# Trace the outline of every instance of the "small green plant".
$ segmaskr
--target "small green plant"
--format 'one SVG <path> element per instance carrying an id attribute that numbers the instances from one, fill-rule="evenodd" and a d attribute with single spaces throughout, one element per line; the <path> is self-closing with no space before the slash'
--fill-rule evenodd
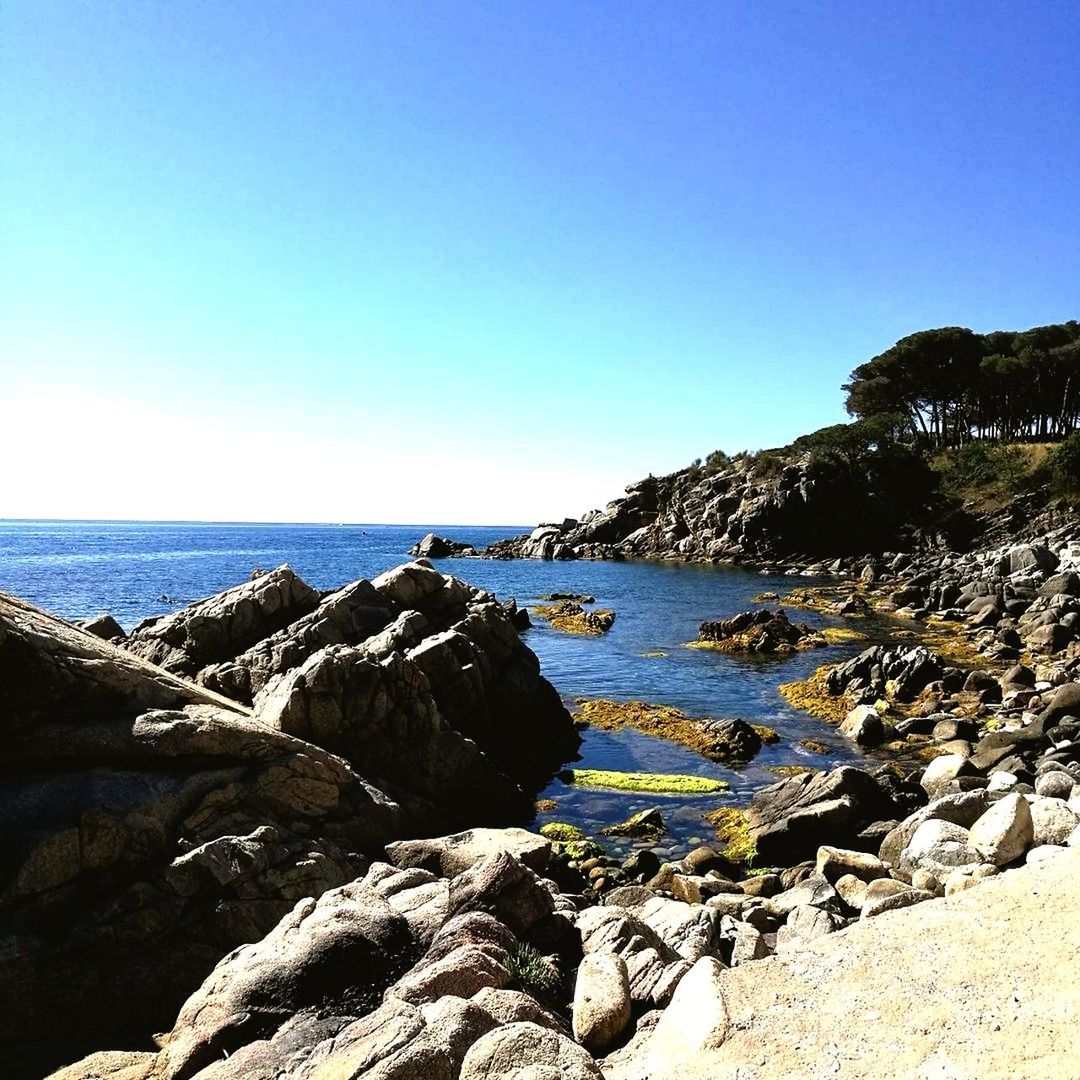
<path id="1" fill-rule="evenodd" d="M 553 964 L 533 946 L 526 944 L 519 944 L 510 954 L 507 964 L 512 986 L 539 999 L 552 998 L 559 987 L 560 977 Z"/>
<path id="2" fill-rule="evenodd" d="M 1054 490 L 1059 494 L 1076 495 L 1080 490 L 1080 433 L 1073 433 L 1062 441 L 1050 454 L 1047 462 Z"/>

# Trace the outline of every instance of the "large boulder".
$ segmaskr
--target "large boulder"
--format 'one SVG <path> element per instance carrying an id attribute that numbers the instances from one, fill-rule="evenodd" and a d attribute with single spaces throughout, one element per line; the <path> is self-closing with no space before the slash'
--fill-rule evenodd
<path id="1" fill-rule="evenodd" d="M 285 1022 L 299 1013 L 332 1007 L 338 1015 L 363 1016 L 377 1008 L 383 993 L 415 961 L 416 945 L 405 919 L 375 892 L 356 882 L 325 893 L 319 900 L 305 899 L 262 940 L 236 950 L 223 959 L 181 1010 L 171 1033 L 163 1041 L 161 1072 L 169 1080 L 184 1080 L 223 1055 L 256 1040 L 271 1037 Z"/>
<path id="2" fill-rule="evenodd" d="M 859 846 L 858 833 L 871 822 L 891 818 L 894 807 L 888 792 L 875 777 L 861 770 L 844 766 L 825 773 L 801 774 L 765 788 L 755 794 L 748 809 L 748 820 L 751 836 L 755 842 L 759 861 L 766 865 L 791 865 L 802 860 L 815 858 L 820 844 L 853 849 Z"/>
<path id="3" fill-rule="evenodd" d="M 460 1080 L 549 1080 L 603 1080 L 603 1074 L 586 1050 L 558 1032 L 528 1021 L 508 1024 L 494 1029 L 474 1043 L 464 1058 L 460 1073 Z"/>
<path id="4" fill-rule="evenodd" d="M 321 595 L 299 578 L 286 564 L 242 584 L 191 605 L 169 615 L 144 621 L 126 638 L 125 647 L 135 654 L 177 674 L 193 677 L 202 667 L 231 658 L 316 608 Z"/>

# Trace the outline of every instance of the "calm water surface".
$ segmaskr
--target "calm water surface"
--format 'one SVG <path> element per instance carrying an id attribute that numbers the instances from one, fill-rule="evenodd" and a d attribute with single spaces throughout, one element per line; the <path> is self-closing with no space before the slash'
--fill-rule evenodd
<path id="1" fill-rule="evenodd" d="M 579 696 L 640 699 L 673 705 L 695 716 L 735 716 L 776 728 L 782 738 L 742 771 L 729 770 L 681 747 L 639 733 L 586 730 L 580 766 L 650 772 L 678 772 L 726 779 L 732 787 L 725 795 L 697 798 L 643 797 L 580 790 L 555 779 L 541 795 L 558 800 L 558 808 L 538 820 L 569 820 L 592 831 L 652 804 L 661 807 L 674 846 L 709 837 L 701 813 L 722 803 L 743 804 L 753 791 L 777 778 L 763 767 L 780 764 L 828 765 L 862 758 L 833 728 L 788 707 L 776 691 L 779 683 L 804 677 L 820 664 L 852 654 L 858 646 L 840 646 L 778 659 L 751 659 L 685 648 L 703 619 L 727 616 L 752 605 L 751 596 L 766 590 L 782 593 L 806 579 L 761 575 L 733 569 L 649 562 L 439 561 L 439 569 L 529 606 L 551 591 L 585 592 L 618 613 L 613 630 L 599 638 L 583 638 L 558 633 L 539 620 L 524 638 L 541 659 L 544 672 L 569 702 Z M 270 568 L 286 561 L 314 587 L 328 589 L 360 577 L 371 577 L 406 560 L 408 548 L 428 530 L 481 547 L 525 527 L 382 526 L 0 521 L 0 587 L 66 618 L 80 619 L 108 611 L 128 629 L 145 616 L 162 613 L 247 579 L 253 567 Z M 829 755 L 813 755 L 797 745 L 806 736 L 828 744 Z M 808 622 L 820 622 L 813 614 L 799 614 Z"/>

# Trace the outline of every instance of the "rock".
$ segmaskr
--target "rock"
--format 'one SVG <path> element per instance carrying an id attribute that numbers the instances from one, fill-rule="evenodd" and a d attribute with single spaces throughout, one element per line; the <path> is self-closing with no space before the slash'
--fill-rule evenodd
<path id="1" fill-rule="evenodd" d="M 868 919 L 885 912 L 913 905 L 933 898 L 933 893 L 909 887 L 888 879 L 882 879 L 869 884 L 861 912 L 861 919 Z"/>
<path id="2" fill-rule="evenodd" d="M 656 806 L 638 812 L 632 815 L 622 823 L 607 827 L 602 830 L 605 835 L 623 836 L 639 838 L 656 839 L 662 837 L 666 829 L 660 810 Z"/>
<path id="3" fill-rule="evenodd" d="M 363 874 L 368 864 L 359 852 L 376 850 L 389 839 L 423 826 L 423 806 L 404 807 L 326 751 L 261 724 L 246 709 L 15 599 L 0 596 L 0 666 L 6 673 L 0 727 L 5 737 L 5 775 L 0 810 L 8 872 L 0 889 L 0 934 L 10 945 L 0 963 L 0 995 L 9 1004 L 0 1017 L 0 1040 L 24 1044 L 29 1075 L 43 1075 L 60 1062 L 54 1015 L 39 1004 L 44 1001 L 66 1014 L 65 1045 L 80 1053 L 107 1045 L 140 1045 L 149 1032 L 169 1027 L 179 1007 L 227 951 L 266 934 L 305 896 L 321 894 Z"/>
<path id="4" fill-rule="evenodd" d="M 415 959 L 415 945 L 405 920 L 374 892 L 355 882 L 326 893 L 318 900 L 304 899 L 262 941 L 241 947 L 225 957 L 180 1011 L 171 1033 L 163 1041 L 161 1072 L 169 1080 L 182 1080 L 242 1045 L 270 1036 L 288 1019 L 302 1011 L 332 1003 L 336 1009 L 360 1017 L 376 1008 L 384 991 Z"/>
<path id="5" fill-rule="evenodd" d="M 102 639 L 109 640 L 122 639 L 126 638 L 125 632 L 118 622 L 109 614 L 102 614 L 80 624 L 82 629 Z"/>
<path id="6" fill-rule="evenodd" d="M 690 966 L 653 928 L 642 921 L 637 913 L 617 908 L 596 907 L 587 909 L 577 917 L 576 925 L 585 954 L 606 953 L 621 956 L 627 964 L 631 998 L 636 1009 L 641 1010 L 666 1006 L 679 980 Z"/>
<path id="7" fill-rule="evenodd" d="M 625 961 L 615 954 L 594 953 L 584 957 L 578 970 L 573 1002 L 573 1033 L 576 1040 L 594 1053 L 609 1047 L 625 1030 L 631 1019 L 631 1003 L 629 979 Z"/>
<path id="8" fill-rule="evenodd" d="M 977 771 L 962 755 L 946 754 L 935 758 L 928 763 L 919 782 L 932 800 L 947 793 L 948 785 L 958 777 L 977 775 Z"/>
<path id="9" fill-rule="evenodd" d="M 1059 687 L 1054 693 L 1049 702 L 1039 715 L 1037 721 L 1041 731 L 1046 731 L 1054 727 L 1066 716 L 1080 716 L 1080 683 L 1070 682 Z"/>
<path id="10" fill-rule="evenodd" d="M 1080 817 L 1070 809 L 1066 802 L 1059 798 L 1040 797 L 1029 800 L 1029 808 L 1032 824 L 1032 836 L 1031 843 L 1036 846 L 1049 845 L 1064 845 L 1072 832 L 1080 822 Z"/>
<path id="11" fill-rule="evenodd" d="M 542 1006 L 528 994 L 514 990 L 485 987 L 474 995 L 473 1000 L 500 1024 L 506 1024 L 518 1022 L 530 1022 L 565 1035 L 570 1035 L 569 1028 L 559 1016 Z"/>
<path id="12" fill-rule="evenodd" d="M 969 842 L 986 860 L 997 866 L 1002 866 L 1020 857 L 1033 842 L 1034 830 L 1031 812 L 1026 800 L 1019 794 L 1008 794 L 992 806 L 972 825 L 969 835 Z"/>
<path id="13" fill-rule="evenodd" d="M 843 925 L 843 919 L 819 907 L 807 905 L 800 905 L 792 909 L 785 924 L 777 932 L 777 952 L 789 952 L 806 941 L 833 932 Z"/>
<path id="14" fill-rule="evenodd" d="M 900 865 L 901 855 L 920 826 L 927 820 L 936 819 L 947 821 L 967 829 L 991 805 L 991 798 L 984 789 L 942 796 L 908 816 L 904 821 L 890 830 L 880 844 L 879 856 L 884 863 L 896 871 Z"/>
<path id="15" fill-rule="evenodd" d="M 899 874 L 909 880 L 916 869 L 928 870 L 942 879 L 955 868 L 976 865 L 984 860 L 982 853 L 974 844 L 965 828 L 948 821 L 934 818 L 929 818 L 919 825 L 899 857 L 897 868 Z"/>
<path id="16" fill-rule="evenodd" d="M 568 1080 L 604 1080 L 601 1071 L 584 1049 L 557 1032 L 529 1022 L 517 1022 L 498 1027 L 481 1037 L 468 1051 L 461 1066 L 460 1080 Z"/>
<path id="17" fill-rule="evenodd" d="M 868 705 L 860 705 L 850 711 L 840 727 L 840 733 L 855 740 L 860 746 L 876 746 L 885 740 L 885 727 L 877 710 Z"/>
<path id="18" fill-rule="evenodd" d="M 551 853 L 551 842 L 542 836 L 519 828 L 494 829 L 477 828 L 446 836 L 430 839 L 399 841 L 387 845 L 386 852 L 389 862 L 398 867 L 418 867 L 452 879 L 492 855 L 503 853 L 512 856 L 538 874 L 546 869 Z"/>
<path id="19" fill-rule="evenodd" d="M 874 777 L 864 771 L 843 766 L 827 773 L 801 774 L 765 788 L 755 794 L 748 810 L 750 833 L 756 845 L 759 860 L 766 865 L 789 865 L 803 858 L 813 858 L 822 843 L 849 848 L 861 828 L 873 821 L 889 817 L 892 804 L 888 794 Z"/>
<path id="20" fill-rule="evenodd" d="M 805 624 L 792 624 L 783 609 L 758 609 L 745 611 L 727 619 L 702 622 L 699 628 L 698 640 L 727 650 L 760 653 L 791 652 L 798 648 L 825 646 L 826 640 Z"/>
<path id="21" fill-rule="evenodd" d="M 82 1060 L 50 1074 L 48 1080 L 154 1080 L 157 1054 L 137 1051 L 101 1051 L 90 1055 Z"/>
<path id="22" fill-rule="evenodd" d="M 476 549 L 471 545 L 440 537 L 433 533 L 428 533 L 409 550 L 409 555 L 425 558 L 436 558 L 474 556 L 477 554 Z"/>
<path id="23" fill-rule="evenodd" d="M 838 896 L 831 884 L 821 875 L 811 874 L 787 890 L 772 897 L 770 903 L 774 910 L 784 913 L 790 913 L 798 906 L 812 906 L 825 910 L 838 911 Z"/>
<path id="24" fill-rule="evenodd" d="M 452 916 L 464 912 L 477 911 L 491 914 L 518 936 L 524 935 L 538 922 L 555 909 L 551 893 L 543 887 L 534 873 L 519 860 L 504 852 L 497 852 L 462 872 L 451 881 L 449 895 L 449 912 Z"/>
<path id="25" fill-rule="evenodd" d="M 650 1077 L 672 1077 L 678 1075 L 680 1069 L 697 1055 L 719 1047 L 728 1035 L 728 1013 L 722 989 L 723 966 L 714 957 L 700 958 L 683 978 L 670 1003 L 653 1030 L 647 1045 L 644 1073 Z"/>
<path id="26" fill-rule="evenodd" d="M 887 876 L 887 869 L 878 857 L 864 852 L 841 849 L 823 845 L 818 849 L 815 867 L 815 872 L 834 884 L 841 876 L 852 875 L 866 882 Z"/>
<path id="27" fill-rule="evenodd" d="M 1035 785 L 1035 792 L 1040 796 L 1055 799 L 1068 800 L 1075 782 L 1070 774 L 1059 769 L 1055 769 L 1043 773 L 1036 778 Z"/>
<path id="28" fill-rule="evenodd" d="M 152 622 L 135 628 L 124 644 L 129 651 L 176 674 L 192 676 L 207 665 L 230 659 L 314 609 L 319 603 L 319 593 L 304 582 L 285 564 L 256 578 Z"/>
<path id="29" fill-rule="evenodd" d="M 261 722 L 333 752 L 362 769 L 433 801 L 452 824 L 465 819 L 488 821 L 510 820 L 527 815 L 530 799 L 482 753 L 476 742 L 457 731 L 443 717 L 423 670 L 407 657 L 394 654 L 381 661 L 373 660 L 362 647 L 335 645 L 320 650 L 295 669 L 273 679 L 256 701 Z"/>
<path id="30" fill-rule="evenodd" d="M 834 886 L 838 895 L 846 907 L 857 912 L 861 910 L 865 900 L 868 883 L 862 879 L 851 874 L 845 874 L 836 881 Z"/>
<path id="31" fill-rule="evenodd" d="M 700 958 L 711 954 L 716 946 L 719 934 L 720 912 L 700 904 L 689 904 L 656 896 L 641 908 L 638 913 L 642 921 L 653 930 L 679 955 L 692 963 Z"/>
<path id="32" fill-rule="evenodd" d="M 769 948 L 764 935 L 754 927 L 745 923 L 739 923 L 733 944 L 730 965 L 732 967 L 769 956 Z"/>

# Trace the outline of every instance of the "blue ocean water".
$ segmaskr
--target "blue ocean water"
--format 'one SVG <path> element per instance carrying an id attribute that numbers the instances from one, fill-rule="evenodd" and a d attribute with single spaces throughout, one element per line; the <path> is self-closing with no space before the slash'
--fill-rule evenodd
<path id="1" fill-rule="evenodd" d="M 765 747 L 753 764 L 738 772 L 716 764 L 683 747 L 631 731 L 613 733 L 587 729 L 578 766 L 636 771 L 688 773 L 725 779 L 732 786 L 724 795 L 693 798 L 643 797 L 577 789 L 555 778 L 541 796 L 556 799 L 559 806 L 539 819 L 571 820 L 593 831 L 652 804 L 661 807 L 674 846 L 709 837 L 701 813 L 720 804 L 742 805 L 754 790 L 777 779 L 764 766 L 784 764 L 824 765 L 861 759 L 861 753 L 826 724 L 789 707 L 777 693 L 779 683 L 804 677 L 821 664 L 851 654 L 857 646 L 839 646 L 783 658 L 749 658 L 685 648 L 703 619 L 727 616 L 752 605 L 751 596 L 766 590 L 782 593 L 807 579 L 760 575 L 737 569 L 655 562 L 560 562 L 441 559 L 438 568 L 527 606 L 553 590 L 586 593 L 618 613 L 614 628 L 602 637 L 584 638 L 559 633 L 538 618 L 525 640 L 541 659 L 544 672 L 570 704 L 577 696 L 643 700 L 673 705 L 695 716 L 734 716 L 776 728 L 781 742 Z M 147 615 L 160 614 L 247 579 L 254 567 L 270 568 L 286 561 L 315 588 L 332 588 L 359 577 L 371 577 L 408 559 L 407 549 L 429 530 L 479 547 L 527 528 L 507 527 L 204 523 L 0 521 L 0 590 L 14 593 L 65 618 L 80 619 L 108 611 L 128 629 Z M 797 744 L 809 736 L 829 746 L 827 755 L 811 754 Z M 818 623 L 816 615 L 799 613 L 801 619 Z"/>

